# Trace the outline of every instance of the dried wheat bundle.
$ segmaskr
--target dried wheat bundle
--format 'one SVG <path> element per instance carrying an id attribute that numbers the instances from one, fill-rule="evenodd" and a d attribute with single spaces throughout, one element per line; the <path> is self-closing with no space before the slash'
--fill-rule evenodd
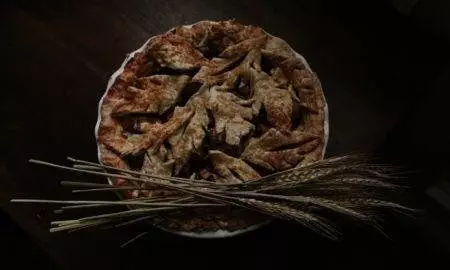
<path id="1" fill-rule="evenodd" d="M 72 209 L 97 208 L 101 214 L 76 219 L 55 221 L 51 223 L 51 232 L 88 228 L 114 224 L 119 227 L 141 221 L 164 217 L 168 214 L 176 212 L 182 215 L 184 210 L 195 208 L 209 209 L 213 208 L 226 210 L 229 206 L 242 208 L 277 218 L 294 221 L 314 231 L 332 239 L 338 239 L 339 233 L 328 218 L 336 213 L 378 227 L 376 220 L 379 213 L 388 210 L 411 212 L 415 210 L 404 206 L 392 199 L 388 194 L 397 195 L 404 187 L 391 182 L 399 177 L 398 171 L 391 166 L 371 163 L 364 156 L 348 155 L 328 159 L 265 176 L 255 180 L 241 183 L 220 183 L 207 181 L 155 175 L 107 166 L 100 164 L 72 158 L 67 158 L 73 163 L 73 167 L 64 166 L 37 160 L 29 160 L 33 163 L 76 172 L 106 177 L 114 177 L 129 181 L 129 185 L 117 187 L 107 184 L 65 181 L 61 182 L 62 185 L 76 187 L 74 193 L 113 191 L 161 188 L 172 191 L 169 196 L 140 197 L 135 199 L 124 199 L 116 201 L 85 200 L 57 200 L 13 199 L 13 203 L 46 203 L 63 205 L 57 212 L 68 211 Z M 127 210 L 115 212 L 100 212 L 107 206 L 118 206 L 116 205 L 129 206 Z M 148 183 L 138 187 L 133 183 Z"/>

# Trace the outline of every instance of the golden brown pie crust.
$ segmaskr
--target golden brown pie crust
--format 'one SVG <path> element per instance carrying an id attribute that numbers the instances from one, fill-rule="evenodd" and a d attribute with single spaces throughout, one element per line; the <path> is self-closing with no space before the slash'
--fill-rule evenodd
<path id="1" fill-rule="evenodd" d="M 103 164 L 120 168 L 129 168 L 153 174 L 180 176 L 224 182 L 240 182 L 257 178 L 263 175 L 320 160 L 324 152 L 325 138 L 324 130 L 325 116 L 325 101 L 319 80 L 299 55 L 295 53 L 287 43 L 266 33 L 259 27 L 243 25 L 233 20 L 216 22 L 203 21 L 193 25 L 177 27 L 164 34 L 154 37 L 147 42 L 143 49 L 131 57 L 107 91 L 100 104 L 100 119 L 97 132 L 100 160 Z M 242 228 L 261 220 L 244 211 L 231 210 L 225 213 L 192 213 L 183 217 L 168 217 L 162 222 L 164 226 L 179 230 L 226 229 Z M 163 190 L 142 191 L 138 190 L 127 192 L 126 197 L 152 196 L 171 193 Z M 122 179 L 112 179 L 114 186 L 126 184 Z"/>

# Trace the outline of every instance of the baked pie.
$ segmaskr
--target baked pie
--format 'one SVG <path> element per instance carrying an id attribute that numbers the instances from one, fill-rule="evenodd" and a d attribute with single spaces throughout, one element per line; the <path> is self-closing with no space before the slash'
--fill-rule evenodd
<path id="1" fill-rule="evenodd" d="M 291 49 L 285 41 L 268 34 L 259 27 L 244 25 L 233 20 L 216 22 L 203 21 L 193 25 L 177 27 L 164 34 L 152 38 L 140 49 L 129 56 L 121 68 L 111 79 L 108 89 L 100 103 L 97 136 L 100 161 L 106 165 L 158 175 L 180 177 L 227 183 L 238 183 L 319 160 L 323 157 L 326 140 L 326 105 L 320 83 L 303 58 Z M 182 217 L 167 217 L 164 226 L 174 229 L 188 231 L 243 228 L 255 222 L 255 215 L 246 211 L 229 209 L 220 213 L 193 212 Z M 125 193 L 130 198 L 168 195 L 171 191 L 159 189 L 149 190 L 136 190 Z M 130 185 L 121 179 L 110 179 L 115 186 Z M 133 183 L 138 189 L 143 183 Z"/>

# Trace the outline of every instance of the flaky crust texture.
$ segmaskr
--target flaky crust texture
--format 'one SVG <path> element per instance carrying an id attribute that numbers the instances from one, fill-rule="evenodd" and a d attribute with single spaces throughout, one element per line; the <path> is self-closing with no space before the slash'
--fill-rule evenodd
<path id="1" fill-rule="evenodd" d="M 325 136 L 324 132 L 325 102 L 320 83 L 316 75 L 285 41 L 267 34 L 259 27 L 244 25 L 233 20 L 216 22 L 203 21 L 193 25 L 177 27 L 164 34 L 151 38 L 142 50 L 138 52 L 128 61 L 103 98 L 100 107 L 100 119 L 97 134 L 101 162 L 111 166 L 167 176 L 176 176 L 222 182 L 237 183 L 257 178 L 264 175 L 317 161 L 322 158 Z M 160 196 L 171 192 L 157 189 L 149 191 L 138 190 L 127 192 L 127 197 Z M 112 179 L 115 186 L 126 184 L 122 179 Z M 197 228 L 202 226 L 201 222 L 193 224 L 191 219 L 189 228 Z M 228 228 L 220 217 L 220 228 Z M 210 216 L 206 227 L 212 228 Z"/>

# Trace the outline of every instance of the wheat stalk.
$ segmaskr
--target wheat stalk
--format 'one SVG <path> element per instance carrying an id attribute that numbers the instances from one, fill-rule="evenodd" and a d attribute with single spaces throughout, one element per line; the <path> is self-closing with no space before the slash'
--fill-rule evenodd
<path id="1" fill-rule="evenodd" d="M 380 199 L 386 191 L 401 191 L 404 187 L 391 183 L 391 180 L 398 177 L 398 170 L 388 165 L 368 163 L 367 157 L 350 155 L 328 159 L 265 176 L 258 179 L 236 184 L 209 182 L 211 181 L 160 176 L 107 166 L 92 162 L 71 158 L 67 158 L 75 164 L 71 167 L 38 160 L 29 160 L 33 163 L 76 172 L 106 177 L 120 178 L 133 183 L 139 182 L 150 184 L 151 187 L 126 186 L 116 187 L 106 184 L 66 181 L 60 183 L 65 186 L 77 187 L 73 193 L 131 190 L 151 190 L 157 187 L 174 191 L 174 195 L 159 198 L 145 197 L 130 200 L 110 201 L 55 200 L 13 199 L 13 203 L 42 203 L 67 205 L 56 211 L 105 206 L 128 206 L 134 209 L 85 217 L 78 219 L 53 222 L 51 231 L 77 230 L 113 223 L 120 227 L 151 219 L 156 216 L 163 217 L 166 212 L 181 212 L 188 208 L 215 208 L 229 205 L 246 209 L 271 216 L 294 221 L 332 239 L 338 239 L 339 233 L 324 216 L 310 209 L 314 209 L 330 211 L 377 226 L 373 213 L 385 209 L 392 209 L 396 211 L 412 213 L 414 210 L 392 201 Z"/>

